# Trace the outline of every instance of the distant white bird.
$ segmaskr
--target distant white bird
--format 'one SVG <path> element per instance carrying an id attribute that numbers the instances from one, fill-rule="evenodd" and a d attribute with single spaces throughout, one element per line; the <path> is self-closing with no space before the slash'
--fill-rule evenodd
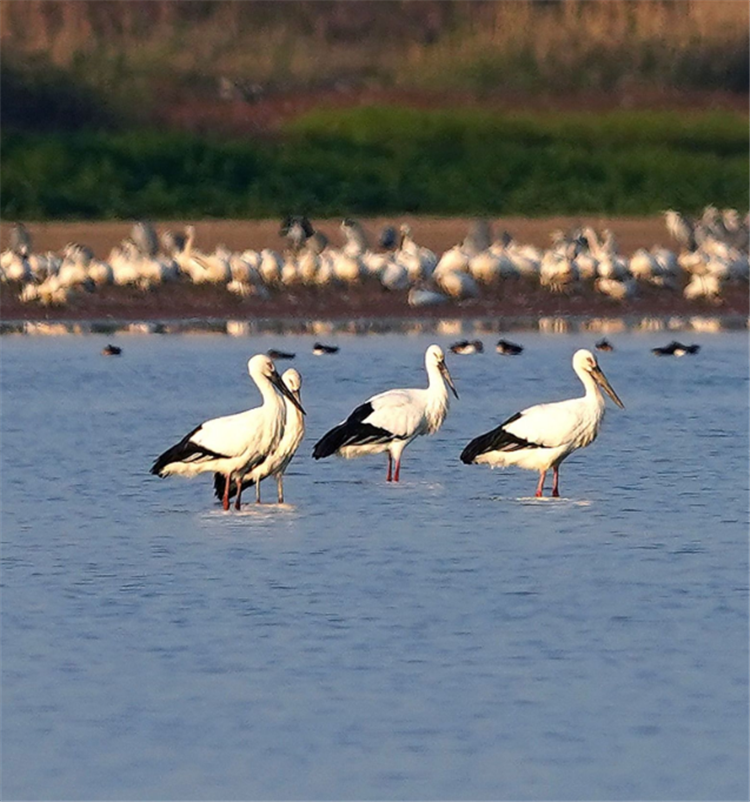
<path id="1" fill-rule="evenodd" d="M 575 261 L 565 254 L 557 251 L 549 251 L 544 254 L 540 267 L 540 285 L 558 293 L 563 293 L 571 291 L 579 281 L 579 274 Z"/>
<path id="2" fill-rule="evenodd" d="M 680 212 L 670 209 L 663 212 L 668 232 L 679 244 L 688 250 L 695 250 L 696 245 L 695 234 L 695 226 L 692 220 L 688 218 Z"/>
<path id="3" fill-rule="evenodd" d="M 260 503 L 261 499 L 260 486 L 263 479 L 269 476 L 275 476 L 277 481 L 278 503 L 284 503 L 283 486 L 283 475 L 296 452 L 304 436 L 305 430 L 304 416 L 301 410 L 301 400 L 300 393 L 302 380 L 297 370 L 290 368 L 282 376 L 282 380 L 296 400 L 296 404 L 285 397 L 286 417 L 282 435 L 276 447 L 266 459 L 242 478 L 241 488 L 243 490 L 255 484 L 256 490 L 256 502 Z M 220 473 L 214 473 L 215 494 L 217 498 L 222 499 L 226 483 L 225 477 Z M 235 494 L 234 489 L 230 488 L 230 497 Z"/>
<path id="4" fill-rule="evenodd" d="M 582 348 L 574 354 L 572 364 L 586 391 L 583 397 L 552 403 L 536 405 L 515 414 L 491 431 L 475 438 L 464 449 L 460 457 L 465 464 L 484 463 L 493 467 L 515 465 L 527 469 L 540 471 L 540 476 L 535 495 L 541 498 L 547 470 L 553 469 L 552 497 L 559 497 L 559 468 L 564 459 L 574 451 L 590 444 L 597 436 L 604 413 L 605 401 L 599 389 L 603 388 L 620 408 L 624 406 L 599 367 L 595 355 Z"/>
<path id="5" fill-rule="evenodd" d="M 413 307 L 418 307 L 435 305 L 444 303 L 450 300 L 448 296 L 440 292 L 420 285 L 411 288 L 407 297 L 408 304 Z"/>
<path id="6" fill-rule="evenodd" d="M 281 273 L 284 261 L 280 254 L 268 248 L 263 248 L 259 254 L 260 260 L 258 270 L 264 282 L 268 285 L 276 284 L 281 280 Z"/>
<path id="7" fill-rule="evenodd" d="M 400 244 L 398 249 L 394 254 L 394 259 L 406 267 L 411 280 L 429 279 L 432 275 L 438 262 L 437 256 L 432 250 L 418 245 L 412 237 L 411 227 L 407 224 L 402 224 L 399 229 L 400 235 Z"/>
<path id="8" fill-rule="evenodd" d="M 27 258 L 16 253 L 10 250 L 5 250 L 0 257 L 0 265 L 2 268 L 5 281 L 23 282 L 32 280 L 33 276 Z"/>
<path id="9" fill-rule="evenodd" d="M 384 452 L 388 453 L 387 481 L 399 481 L 401 455 L 406 446 L 418 436 L 438 432 L 450 407 L 445 381 L 458 399 L 458 395 L 446 365 L 443 351 L 438 345 L 432 345 L 426 350 L 425 364 L 429 382 L 427 389 L 395 389 L 373 396 L 353 411 L 348 418 L 325 434 L 316 444 L 313 451 L 313 458 L 320 459 L 336 454 L 348 458 Z M 392 464 L 395 459 L 395 471 L 392 475 Z"/>
<path id="10" fill-rule="evenodd" d="M 162 477 L 173 474 L 192 476 L 207 472 L 218 472 L 224 476 L 223 508 L 229 509 L 229 492 L 231 481 L 235 481 L 238 489 L 235 508 L 240 509 L 242 477 L 267 458 L 277 446 L 282 435 L 286 414 L 284 402 L 276 390 L 292 401 L 304 415 L 302 406 L 283 382 L 270 358 L 259 353 L 248 361 L 248 373 L 260 390 L 263 400 L 262 406 L 243 412 L 206 421 L 187 434 L 182 440 L 158 457 L 151 469 L 151 473 Z"/>
<path id="11" fill-rule="evenodd" d="M 223 253 L 208 254 L 200 252 L 194 248 L 195 234 L 195 227 L 190 225 L 186 227 L 186 241 L 182 252 L 175 257 L 182 271 L 188 275 L 194 283 L 220 283 L 225 284 L 232 280 L 232 276 L 229 261 Z"/>
<path id="12" fill-rule="evenodd" d="M 634 297 L 637 293 L 637 282 L 633 278 L 622 280 L 611 278 L 599 278 L 594 282 L 594 287 L 596 291 L 609 297 L 617 301 L 623 301 Z"/>
<path id="13" fill-rule="evenodd" d="M 405 266 L 398 262 L 394 261 L 387 261 L 380 274 L 380 280 L 382 284 L 387 290 L 394 291 L 399 291 L 404 290 L 409 287 L 411 282 L 408 270 Z"/>
<path id="14" fill-rule="evenodd" d="M 501 278 L 503 265 L 502 257 L 488 249 L 477 254 L 470 259 L 469 266 L 469 272 L 476 281 L 488 286 L 494 284 Z"/>
<path id="15" fill-rule="evenodd" d="M 459 300 L 478 297 L 479 293 L 479 288 L 476 282 L 469 273 L 457 271 L 445 271 L 436 276 L 435 283 L 440 290 L 452 298 Z"/>
<path id="16" fill-rule="evenodd" d="M 461 246 L 456 245 L 442 254 L 434 271 L 433 278 L 437 280 L 442 274 L 453 272 L 468 272 L 471 255 L 463 250 Z"/>

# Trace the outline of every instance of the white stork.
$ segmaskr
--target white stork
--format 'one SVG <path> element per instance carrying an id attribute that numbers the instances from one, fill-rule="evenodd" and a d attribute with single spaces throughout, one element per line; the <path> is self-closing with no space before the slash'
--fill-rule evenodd
<path id="1" fill-rule="evenodd" d="M 536 405 L 515 414 L 491 431 L 475 438 L 464 449 L 460 457 L 465 464 L 484 463 L 493 467 L 515 465 L 527 469 L 540 471 L 540 477 L 536 491 L 536 497 L 542 497 L 545 477 L 549 467 L 553 469 L 552 497 L 559 497 L 559 467 L 565 458 L 578 449 L 589 445 L 597 436 L 605 409 L 605 401 L 599 388 L 603 388 L 620 408 L 624 406 L 599 367 L 595 357 L 589 350 L 581 349 L 574 354 L 572 362 L 574 370 L 584 385 L 585 393 L 583 397 L 552 403 Z"/>
<path id="2" fill-rule="evenodd" d="M 240 508 L 241 482 L 243 476 L 266 458 L 276 447 L 282 435 L 286 415 L 284 401 L 277 391 L 291 400 L 304 415 L 302 406 L 283 382 L 270 358 L 259 353 L 248 361 L 248 372 L 260 391 L 263 399 L 262 406 L 239 413 L 206 421 L 190 432 L 178 443 L 158 457 L 151 469 L 151 473 L 162 477 L 173 474 L 192 476 L 207 472 L 218 472 L 225 477 L 223 500 L 224 510 L 229 509 L 229 490 L 232 478 L 237 484 L 236 510 Z"/>
<path id="3" fill-rule="evenodd" d="M 388 454 L 387 481 L 399 482 L 401 455 L 406 446 L 419 435 L 433 434 L 439 430 L 449 409 L 449 399 L 444 380 L 458 399 L 457 392 L 445 363 L 444 353 L 438 345 L 430 345 L 425 354 L 425 364 L 429 382 L 427 389 L 393 389 L 372 397 L 354 410 L 348 418 L 325 434 L 314 446 L 313 457 L 319 459 L 335 454 L 348 458 L 384 452 Z M 395 473 L 392 473 L 392 464 L 395 459 Z"/>
<path id="4" fill-rule="evenodd" d="M 260 485 L 262 480 L 269 476 L 275 476 L 277 481 L 278 503 L 283 503 L 283 475 L 296 452 L 304 436 L 305 430 L 304 417 L 301 410 L 301 400 L 300 393 L 302 380 L 297 370 L 290 368 L 282 376 L 282 380 L 296 400 L 295 404 L 285 397 L 286 418 L 282 435 L 276 447 L 265 460 L 242 477 L 241 488 L 243 490 L 255 484 L 256 489 L 256 502 L 260 504 Z M 226 483 L 225 476 L 217 472 L 214 476 L 214 485 L 216 497 L 222 499 Z M 230 487 L 229 496 L 233 496 L 236 491 Z"/>

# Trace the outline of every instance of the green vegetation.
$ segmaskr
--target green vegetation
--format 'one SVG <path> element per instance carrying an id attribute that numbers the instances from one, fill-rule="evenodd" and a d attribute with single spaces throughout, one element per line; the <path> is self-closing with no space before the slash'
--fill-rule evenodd
<path id="1" fill-rule="evenodd" d="M 473 110 L 427 111 L 375 107 L 341 111 L 315 111 L 288 125 L 276 140 L 215 140 L 179 133 L 148 131 L 112 132 L 72 132 L 54 135 L 4 132 L 2 140 L 2 215 L 8 219 L 265 217 L 297 211 L 319 216 L 413 213 L 442 215 L 475 214 L 540 216 L 559 213 L 650 214 L 671 206 L 693 212 L 709 203 L 748 209 L 748 169 L 747 124 L 741 116 L 723 111 L 690 115 L 649 112 L 617 112 L 600 115 L 504 115 Z"/>

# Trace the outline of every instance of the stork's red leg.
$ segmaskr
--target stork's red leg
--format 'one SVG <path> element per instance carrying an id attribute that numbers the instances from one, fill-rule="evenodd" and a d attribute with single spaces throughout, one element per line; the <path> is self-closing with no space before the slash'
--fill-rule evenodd
<path id="1" fill-rule="evenodd" d="M 536 493 L 536 497 L 543 497 L 543 491 L 544 483 L 546 475 L 546 470 L 544 471 L 540 471 L 540 478 L 537 486 Z"/>
<path id="2" fill-rule="evenodd" d="M 400 474 L 400 456 L 396 461 L 394 479 L 395 482 L 399 482 Z"/>
<path id="3" fill-rule="evenodd" d="M 392 457 L 390 452 L 387 452 L 388 456 L 388 466 L 386 482 L 391 482 L 392 480 Z"/>
<path id="4" fill-rule="evenodd" d="M 235 504 L 235 509 L 240 511 L 241 505 L 242 479 L 241 474 L 237 479 L 236 483 L 237 487 L 237 490 Z"/>
<path id="5" fill-rule="evenodd" d="M 229 508 L 229 493 L 231 478 L 231 474 L 227 474 L 226 479 L 224 493 L 222 503 L 223 508 L 226 512 Z"/>
<path id="6" fill-rule="evenodd" d="M 553 467 L 553 476 L 552 497 L 560 497 L 558 485 L 559 481 L 559 472 L 557 467 Z"/>

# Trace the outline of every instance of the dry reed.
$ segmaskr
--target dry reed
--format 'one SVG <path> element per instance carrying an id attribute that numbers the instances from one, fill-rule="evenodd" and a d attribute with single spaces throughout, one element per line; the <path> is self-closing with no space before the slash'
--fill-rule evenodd
<path id="1" fill-rule="evenodd" d="M 344 80 L 403 87 L 450 87 L 484 92 L 498 89 L 609 89 L 640 85 L 747 90 L 748 3 L 736 0 L 520 0 L 505 2 L 454 0 L 331 2 L 270 2 L 146 0 L 0 0 L 0 34 L 7 57 L 44 58 L 96 84 L 126 86 L 136 75 L 160 75 L 163 80 L 215 79 L 219 75 L 278 86 L 310 86 Z"/>

